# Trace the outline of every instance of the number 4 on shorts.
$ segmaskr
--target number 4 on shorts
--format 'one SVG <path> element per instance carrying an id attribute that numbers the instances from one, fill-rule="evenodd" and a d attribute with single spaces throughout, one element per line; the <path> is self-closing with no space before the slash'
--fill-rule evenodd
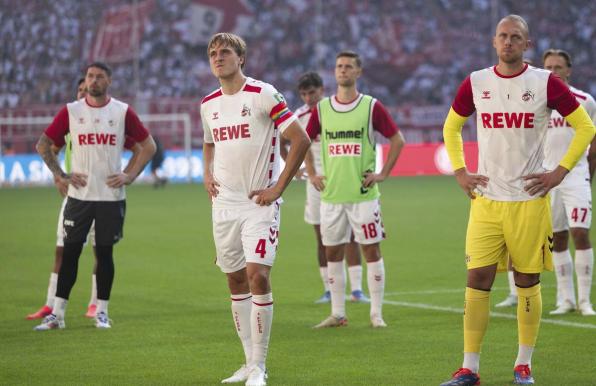
<path id="1" fill-rule="evenodd" d="M 266 250 L 266 240 L 264 239 L 259 239 L 256 246 L 255 251 L 255 253 L 260 255 L 261 258 L 265 258 Z"/>

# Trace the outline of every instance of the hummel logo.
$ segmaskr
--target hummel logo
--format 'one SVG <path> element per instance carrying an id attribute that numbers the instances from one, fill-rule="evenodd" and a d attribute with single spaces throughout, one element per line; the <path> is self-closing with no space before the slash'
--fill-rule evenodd
<path id="1" fill-rule="evenodd" d="M 66 220 L 65 218 L 64 223 L 64 225 L 67 226 L 74 226 L 75 224 L 76 223 L 72 220 Z"/>
<path id="2" fill-rule="evenodd" d="M 484 91 L 483 90 L 481 99 L 491 99 L 490 91 Z"/>
<path id="3" fill-rule="evenodd" d="M 218 118 L 218 112 L 214 112 L 213 115 L 212 120 L 217 120 Z"/>
<path id="4" fill-rule="evenodd" d="M 548 241 L 551 245 L 553 243 L 554 237 L 548 236 L 547 237 Z"/>

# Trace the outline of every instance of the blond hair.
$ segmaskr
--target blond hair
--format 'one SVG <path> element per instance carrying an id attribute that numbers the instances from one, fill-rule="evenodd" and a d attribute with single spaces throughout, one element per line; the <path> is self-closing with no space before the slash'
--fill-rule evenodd
<path id="1" fill-rule="evenodd" d="M 222 32 L 216 34 L 212 36 L 208 44 L 207 48 L 207 52 L 208 56 L 212 48 L 216 46 L 230 46 L 236 53 L 240 57 L 244 58 L 240 67 L 243 68 L 246 60 L 246 42 L 239 36 L 235 34 L 226 32 Z"/>

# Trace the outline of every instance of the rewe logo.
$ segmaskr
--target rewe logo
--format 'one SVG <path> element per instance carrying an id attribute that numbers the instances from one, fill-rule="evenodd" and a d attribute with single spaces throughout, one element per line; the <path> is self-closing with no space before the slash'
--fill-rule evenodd
<path id="1" fill-rule="evenodd" d="M 361 143 L 333 143 L 328 145 L 328 154 L 330 157 L 345 156 L 352 157 L 356 157 L 361 155 Z"/>
<path id="2" fill-rule="evenodd" d="M 534 128 L 534 113 L 529 113 L 523 112 L 519 113 L 511 112 L 513 113 L 505 112 L 495 112 L 493 113 L 481 113 L 481 121 L 483 128 L 496 129 L 522 128 L 529 129 Z"/>
<path id="3" fill-rule="evenodd" d="M 88 133 L 84 134 L 78 134 L 78 141 L 79 145 L 107 145 L 116 146 L 116 134 L 100 133 Z"/>
<path id="4" fill-rule="evenodd" d="M 226 126 L 219 128 L 213 128 L 213 137 L 216 142 L 230 140 L 241 138 L 250 138 L 249 124 L 237 124 L 239 125 Z"/>

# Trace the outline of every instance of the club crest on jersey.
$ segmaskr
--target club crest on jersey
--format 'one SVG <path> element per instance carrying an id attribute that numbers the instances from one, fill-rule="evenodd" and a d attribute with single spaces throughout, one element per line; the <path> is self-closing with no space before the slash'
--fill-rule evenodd
<path id="1" fill-rule="evenodd" d="M 109 120 L 108 122 L 109 126 L 113 127 L 114 125 L 114 120 Z"/>
<path id="2" fill-rule="evenodd" d="M 481 99 L 491 99 L 490 91 L 487 90 L 482 92 L 482 96 Z"/>
<path id="3" fill-rule="evenodd" d="M 216 120 L 220 117 L 218 117 L 218 112 L 213 112 L 213 115 L 212 120 Z"/>
<path id="4" fill-rule="evenodd" d="M 243 104 L 243 107 L 241 112 L 241 116 L 245 117 L 247 115 L 251 116 L 251 112 L 250 108 L 247 107 L 246 104 Z"/>
<path id="5" fill-rule="evenodd" d="M 527 102 L 531 100 L 534 100 L 534 93 L 533 93 L 529 90 L 527 90 L 522 96 L 522 100 L 525 102 Z"/>
<path id="6" fill-rule="evenodd" d="M 280 93 L 276 93 L 275 92 L 274 97 L 276 100 L 276 101 L 280 103 L 285 101 L 285 100 L 282 94 Z"/>
<path id="7" fill-rule="evenodd" d="M 95 118 L 94 121 L 94 123 L 99 124 L 100 123 L 100 119 L 99 118 Z"/>

